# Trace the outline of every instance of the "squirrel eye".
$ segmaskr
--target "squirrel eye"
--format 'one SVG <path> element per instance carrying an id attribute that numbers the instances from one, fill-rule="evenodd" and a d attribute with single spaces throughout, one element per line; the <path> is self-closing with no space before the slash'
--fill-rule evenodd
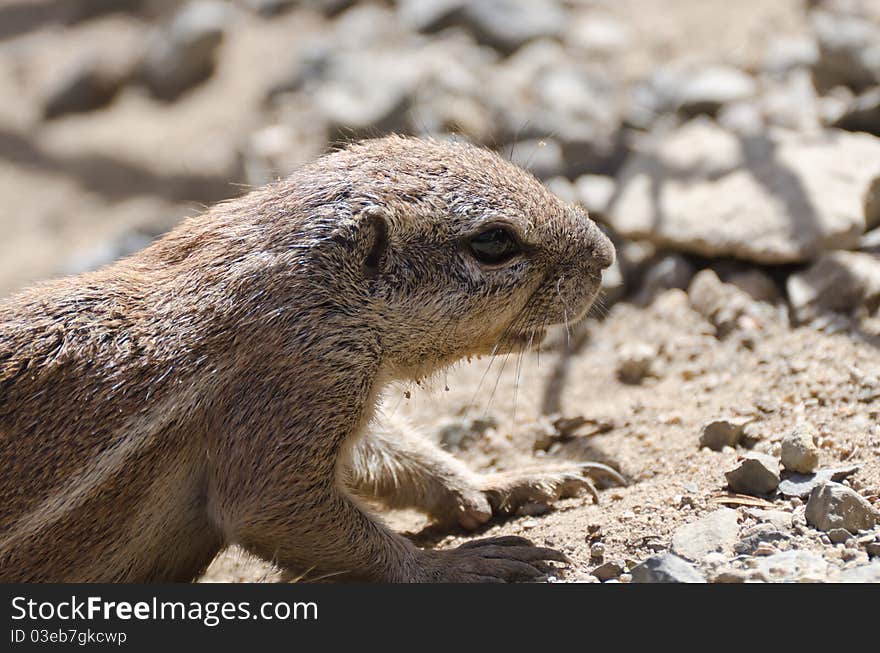
<path id="1" fill-rule="evenodd" d="M 500 227 L 493 227 L 475 236 L 469 240 L 469 247 L 474 257 L 482 264 L 491 265 L 504 264 L 522 252 L 518 242 L 508 229 Z"/>

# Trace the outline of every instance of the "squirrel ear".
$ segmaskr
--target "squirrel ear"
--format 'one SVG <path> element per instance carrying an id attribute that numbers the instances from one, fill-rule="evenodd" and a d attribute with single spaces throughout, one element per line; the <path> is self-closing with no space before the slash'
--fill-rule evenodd
<path id="1" fill-rule="evenodd" d="M 363 260 L 363 265 L 366 276 L 371 277 L 377 276 L 383 267 L 388 246 L 387 223 L 381 210 L 376 207 L 363 211 L 361 230 L 363 234 L 363 250 L 366 254 Z"/>

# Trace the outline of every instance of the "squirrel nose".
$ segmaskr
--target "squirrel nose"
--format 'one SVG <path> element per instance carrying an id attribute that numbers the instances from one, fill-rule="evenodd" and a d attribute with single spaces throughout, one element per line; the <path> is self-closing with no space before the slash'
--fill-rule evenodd
<path id="1" fill-rule="evenodd" d="M 590 249 L 590 254 L 592 261 L 597 268 L 602 269 L 607 269 L 614 263 L 615 257 L 615 248 L 609 237 L 598 227 L 594 227 Z"/>

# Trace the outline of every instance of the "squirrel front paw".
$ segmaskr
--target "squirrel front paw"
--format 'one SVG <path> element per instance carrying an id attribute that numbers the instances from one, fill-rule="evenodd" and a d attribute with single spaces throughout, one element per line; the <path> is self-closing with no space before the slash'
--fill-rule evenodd
<path id="1" fill-rule="evenodd" d="M 563 554 L 551 548 L 537 547 L 527 539 L 515 536 L 503 536 L 470 541 L 452 550 L 421 550 L 421 580 L 428 582 L 466 583 L 487 582 L 525 582 L 542 580 L 552 568 L 547 561 L 569 562 Z"/>
<path id="2" fill-rule="evenodd" d="M 467 530 L 473 530 L 490 520 L 493 516 L 514 514 L 526 505 L 549 506 L 557 500 L 576 496 L 585 491 L 589 492 L 598 503 L 598 493 L 591 479 L 602 476 L 607 477 L 624 486 L 627 481 L 617 472 L 604 464 L 587 462 L 583 463 L 565 463 L 549 467 L 545 466 L 514 471 L 489 474 L 466 480 L 460 480 L 458 487 L 450 487 L 443 497 L 431 511 L 431 515 L 438 524 L 449 527 L 458 526 Z"/>

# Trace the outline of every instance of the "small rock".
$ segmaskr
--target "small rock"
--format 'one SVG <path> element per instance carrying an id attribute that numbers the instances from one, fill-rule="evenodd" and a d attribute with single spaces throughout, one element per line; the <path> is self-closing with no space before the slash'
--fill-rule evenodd
<path id="1" fill-rule="evenodd" d="M 823 107 L 817 94 L 810 75 L 807 71 L 793 71 L 782 80 L 765 88 L 760 101 L 760 110 L 767 124 L 806 133 L 818 131 L 825 119 L 823 112 L 829 110 Z M 745 136 L 757 136 L 757 133 L 745 132 Z"/>
<path id="2" fill-rule="evenodd" d="M 399 0 L 397 4 L 400 22 L 407 27 L 417 31 L 429 33 L 450 27 L 459 17 L 457 13 L 464 4 L 463 0 Z"/>
<path id="3" fill-rule="evenodd" d="M 490 46 L 503 53 L 508 54 L 516 50 L 529 41 L 541 38 L 560 38 L 566 29 L 567 15 L 560 5 L 550 0 L 484 0 L 480 2 L 464 2 L 460 15 L 461 23 L 473 33 L 478 42 Z"/>
<path id="4" fill-rule="evenodd" d="M 246 5 L 255 12 L 263 16 L 276 16 L 292 8 L 297 4 L 298 0 L 244 0 Z"/>
<path id="5" fill-rule="evenodd" d="M 556 176 L 544 180 L 545 185 L 549 191 L 568 204 L 578 204 L 579 200 L 575 186 L 570 180 L 562 176 Z"/>
<path id="6" fill-rule="evenodd" d="M 654 363 L 659 355 L 657 347 L 646 343 L 628 343 L 620 348 L 618 355 L 617 376 L 623 383 L 632 384 L 640 384 L 645 377 L 652 375 Z"/>
<path id="7" fill-rule="evenodd" d="M 155 97 L 168 101 L 173 100 L 189 89 L 209 78 L 214 69 L 216 53 L 222 41 L 231 16 L 230 5 L 214 0 L 198 0 L 187 4 L 177 13 L 169 27 L 156 35 L 147 51 L 141 67 L 141 75 L 144 82 Z"/>
<path id="8" fill-rule="evenodd" d="M 780 481 L 778 459 L 765 454 L 755 453 L 750 453 L 745 455 L 736 468 L 724 474 L 732 491 L 748 494 L 768 494 L 776 490 Z"/>
<path id="9" fill-rule="evenodd" d="M 771 277 L 757 269 L 751 269 L 737 272 L 724 279 L 724 282 L 734 286 L 740 289 L 756 301 L 770 303 L 774 303 L 779 299 L 780 295 L 779 289 Z"/>
<path id="10" fill-rule="evenodd" d="M 778 548 L 771 543 L 767 542 L 759 542 L 753 550 L 753 555 L 758 556 L 768 556 L 773 555 L 778 552 Z"/>
<path id="11" fill-rule="evenodd" d="M 613 578 L 618 578 L 626 569 L 625 562 L 621 560 L 622 561 L 609 561 L 592 570 L 592 574 L 604 582 Z"/>
<path id="12" fill-rule="evenodd" d="M 823 11 L 812 11 L 811 16 L 813 30 L 817 38 L 819 49 L 819 55 L 813 69 L 813 74 L 816 85 L 820 90 L 827 90 L 839 85 L 847 86 L 856 90 L 861 90 L 880 83 L 880 27 L 872 21 L 855 16 Z"/>
<path id="13" fill-rule="evenodd" d="M 796 549 L 757 559 L 756 570 L 761 578 L 768 582 L 826 582 L 828 573 L 828 563 L 820 556 L 809 551 Z"/>
<path id="14" fill-rule="evenodd" d="M 873 584 L 880 583 L 880 561 L 875 561 L 869 564 L 858 566 L 844 571 L 840 576 L 838 580 L 842 583 L 871 583 Z"/>
<path id="15" fill-rule="evenodd" d="M 844 543 L 853 536 L 849 531 L 842 528 L 832 528 L 827 534 L 830 540 L 834 544 Z"/>
<path id="16" fill-rule="evenodd" d="M 128 78 L 129 72 L 102 64 L 99 60 L 92 59 L 78 62 L 74 66 L 63 71 L 62 75 L 48 91 L 43 102 L 43 114 L 46 119 L 53 119 L 68 114 L 92 111 L 111 103 Z"/>
<path id="17" fill-rule="evenodd" d="M 768 510 L 756 508 L 749 508 L 745 510 L 745 514 L 761 522 L 765 522 L 770 524 L 778 530 L 786 530 L 791 528 L 793 522 L 792 513 L 780 510 Z"/>
<path id="18" fill-rule="evenodd" d="M 818 465 L 818 449 L 815 443 L 818 439 L 818 432 L 810 423 L 800 423 L 791 432 L 784 437 L 781 443 L 781 462 L 786 469 L 792 472 L 804 474 L 812 473 Z"/>
<path id="19" fill-rule="evenodd" d="M 703 557 L 702 564 L 709 567 L 717 567 L 728 562 L 728 556 L 722 553 L 718 552 L 712 552 Z"/>
<path id="20" fill-rule="evenodd" d="M 667 553 L 649 558 L 631 569 L 632 583 L 705 583 L 706 579 L 696 568 L 685 560 L 675 555 Z"/>
<path id="21" fill-rule="evenodd" d="M 715 419 L 704 424 L 700 438 L 700 446 L 707 447 L 715 451 L 721 451 L 725 446 L 736 447 L 742 437 L 746 425 L 751 421 L 749 418 L 731 417 L 724 417 Z"/>
<path id="22" fill-rule="evenodd" d="M 683 289 L 687 288 L 695 272 L 694 266 L 683 256 L 675 252 L 664 256 L 648 267 L 643 276 L 640 290 L 634 302 L 641 304 L 648 304 L 661 292 L 672 288 Z"/>
<path id="23" fill-rule="evenodd" d="M 529 502 L 523 504 L 517 508 L 515 514 L 519 516 L 539 516 L 547 514 L 552 511 L 552 507 L 546 503 Z"/>
<path id="24" fill-rule="evenodd" d="M 727 569 L 718 572 L 712 579 L 712 583 L 734 584 L 745 583 L 748 579 L 748 574 L 742 570 L 734 569 Z"/>
<path id="25" fill-rule="evenodd" d="M 605 545 L 600 542 L 596 542 L 591 545 L 590 550 L 591 559 L 600 562 L 603 560 L 605 552 Z"/>
<path id="26" fill-rule="evenodd" d="M 871 314 L 880 306 L 880 255 L 863 252 L 836 251 L 823 254 L 812 266 L 802 272 L 792 274 L 788 279 L 787 288 L 794 318 L 798 324 L 808 323 L 829 313 L 851 314 L 864 305 Z M 880 218 L 880 181 L 873 192 L 878 195 L 873 221 Z"/>
<path id="27" fill-rule="evenodd" d="M 755 95 L 757 88 L 755 80 L 746 73 L 734 67 L 726 65 L 707 65 L 678 61 L 661 67 L 656 71 L 647 84 L 635 91 L 637 101 L 656 115 L 677 111 L 688 117 L 703 114 L 715 115 L 723 105 L 747 99 Z"/>
<path id="28" fill-rule="evenodd" d="M 812 38 L 806 37 L 787 38 L 781 37 L 771 41 L 764 59 L 764 70 L 780 79 L 793 70 L 812 68 L 818 60 L 819 55 L 818 46 Z"/>
<path id="29" fill-rule="evenodd" d="M 831 126 L 855 132 L 865 132 L 880 136 L 880 88 L 875 88 L 856 97 L 844 107 L 842 112 L 833 122 Z"/>
<path id="30" fill-rule="evenodd" d="M 722 283 L 716 273 L 709 269 L 704 269 L 694 276 L 688 288 L 688 296 L 691 307 L 701 315 L 715 327 L 717 336 L 723 339 L 738 328 L 740 318 L 750 312 L 753 301 L 748 295 L 733 285 Z"/>
<path id="31" fill-rule="evenodd" d="M 723 105 L 752 97 L 757 92 L 757 85 L 754 79 L 743 71 L 730 66 L 713 65 L 700 69 L 683 81 L 677 94 L 676 101 L 678 111 L 686 116 L 692 116 L 703 113 L 711 115 L 715 115 Z"/>
<path id="32" fill-rule="evenodd" d="M 790 535 L 779 530 L 771 524 L 763 523 L 756 526 L 749 530 L 741 540 L 734 545 L 734 552 L 738 554 L 751 555 L 766 555 L 766 553 L 758 553 L 759 549 L 767 549 L 766 545 L 771 544 L 775 545 L 792 539 Z M 774 549 L 771 553 L 775 553 Z"/>
<path id="33" fill-rule="evenodd" d="M 355 140 L 389 132 L 412 133 L 409 114 L 419 78 L 418 62 L 411 60 L 400 61 L 397 53 L 347 50 L 336 52 L 330 55 L 315 94 L 315 103 L 329 126 L 329 135 L 331 139 Z"/>
<path id="34" fill-rule="evenodd" d="M 859 245 L 859 249 L 877 254 L 880 254 L 880 229 L 874 227 L 874 229 L 864 234 L 860 240 Z"/>
<path id="35" fill-rule="evenodd" d="M 609 176 L 590 174 L 578 176 L 574 183 L 579 204 L 585 208 L 594 220 L 604 221 L 608 206 L 615 189 L 615 180 Z"/>
<path id="36" fill-rule="evenodd" d="M 709 553 L 715 551 L 725 552 L 731 550 L 737 539 L 739 528 L 737 512 L 729 508 L 722 508 L 712 512 L 696 521 L 679 527 L 674 531 L 672 539 L 672 551 L 682 557 L 694 561 L 701 560 Z"/>
<path id="37" fill-rule="evenodd" d="M 631 34 L 627 25 L 611 17 L 590 13 L 576 17 L 566 33 L 566 43 L 573 47 L 593 56 L 612 56 L 626 49 L 631 40 Z"/>
<path id="38" fill-rule="evenodd" d="M 509 143 L 515 154 L 520 144 L 525 139 L 554 140 L 561 146 L 566 167 L 564 175 L 574 180 L 583 174 L 618 167 L 622 151 L 619 135 L 619 107 L 614 101 L 615 82 L 609 75 L 571 57 L 560 43 L 543 39 L 527 45 L 494 67 L 489 88 L 482 92 L 491 94 L 490 102 L 501 112 L 494 121 L 499 124 L 500 142 Z"/>
<path id="39" fill-rule="evenodd" d="M 584 430 L 581 435 L 593 435 L 610 431 L 614 428 L 614 423 L 608 420 L 592 418 L 587 418 L 581 415 L 570 417 L 551 415 L 544 415 L 537 419 L 528 427 L 529 433 L 533 438 L 533 451 L 547 451 L 553 444 L 569 440 L 576 436 L 578 431 Z"/>
<path id="40" fill-rule="evenodd" d="M 833 529 L 844 529 L 852 533 L 869 529 L 880 523 L 880 511 L 875 510 L 866 499 L 853 490 L 841 484 L 832 482 L 827 482 L 814 488 L 807 503 L 805 515 L 808 523 L 818 529 L 827 532 Z"/>
<path id="41" fill-rule="evenodd" d="M 441 425 L 438 430 L 437 435 L 439 442 L 444 449 L 452 450 L 463 448 L 481 436 L 488 430 L 498 426 L 497 418 L 491 416 L 475 418 L 464 418 L 452 419 Z"/>
<path id="42" fill-rule="evenodd" d="M 472 33 L 476 40 L 505 54 L 509 54 L 532 40 L 543 38 L 557 38 L 563 35 L 567 22 L 567 14 L 557 3 L 550 0 L 482 0 L 476 3 L 465 0 L 403 0 L 400 7 L 401 22 L 410 27 L 425 32 L 433 32 L 455 26 L 463 27 Z"/>
<path id="43" fill-rule="evenodd" d="M 794 474 L 790 474 L 779 483 L 779 490 L 784 496 L 804 499 L 811 495 L 812 490 L 828 481 L 834 481 L 839 482 L 858 471 L 858 466 L 849 466 L 844 468 L 820 470 L 813 474 L 806 475 Z"/>

